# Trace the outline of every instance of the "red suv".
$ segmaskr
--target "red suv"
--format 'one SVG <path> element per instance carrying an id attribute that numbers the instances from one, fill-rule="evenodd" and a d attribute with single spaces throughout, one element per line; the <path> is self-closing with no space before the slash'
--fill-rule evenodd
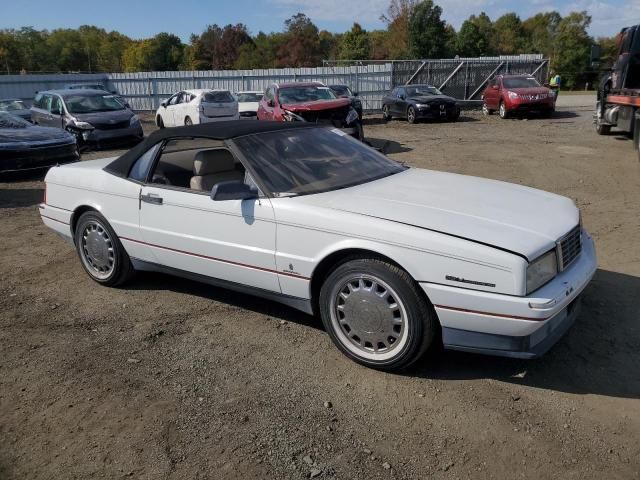
<path id="1" fill-rule="evenodd" d="M 499 75 L 489 81 L 483 95 L 483 113 L 488 115 L 497 110 L 501 118 L 506 119 L 511 113 L 536 111 L 546 116 L 551 116 L 555 109 L 555 95 L 550 89 L 539 84 L 533 76 L 527 75 Z"/>
<path id="2" fill-rule="evenodd" d="M 331 125 L 340 129 L 345 133 L 363 141 L 363 129 L 358 114 L 352 107 L 351 98 L 338 98 L 330 88 L 318 82 L 291 83 L 273 84 L 267 88 L 258 108 L 257 115 L 258 120 L 293 121 L 303 121 Z"/>

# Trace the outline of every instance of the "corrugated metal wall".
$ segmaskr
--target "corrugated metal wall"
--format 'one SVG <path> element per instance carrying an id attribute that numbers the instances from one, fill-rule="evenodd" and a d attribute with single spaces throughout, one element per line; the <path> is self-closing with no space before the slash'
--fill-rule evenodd
<path id="1" fill-rule="evenodd" d="M 364 64 L 339 65 L 309 68 L 212 71 L 181 71 L 98 74 L 0 75 L 0 98 L 20 98 L 30 103 L 37 91 L 61 88 L 70 83 L 101 82 L 110 90 L 116 90 L 126 98 L 135 110 L 156 110 L 162 101 L 177 91 L 194 88 L 219 88 L 237 92 L 243 90 L 264 90 L 266 86 L 274 82 L 297 81 L 319 81 L 328 84 L 346 84 L 359 93 L 366 111 L 380 111 L 382 95 L 397 84 L 425 82 L 439 85 L 446 81 L 444 92 L 456 98 L 471 100 L 478 99 L 485 81 L 496 72 L 535 73 L 543 80 L 546 75 L 547 61 L 540 56 L 519 56 L 476 59 L 434 60 L 415 60 Z"/>

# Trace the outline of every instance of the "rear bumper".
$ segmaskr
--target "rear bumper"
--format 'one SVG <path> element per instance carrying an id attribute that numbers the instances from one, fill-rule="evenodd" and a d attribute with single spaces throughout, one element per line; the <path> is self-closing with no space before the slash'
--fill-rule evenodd
<path id="1" fill-rule="evenodd" d="M 527 297 L 511 296 L 430 283 L 420 284 L 435 307 L 442 328 L 444 348 L 518 358 L 535 358 L 545 353 L 573 324 L 579 312 L 580 295 L 595 274 L 597 263 L 594 244 L 590 236 L 582 231 L 582 251 L 576 261 L 553 280 Z"/>
<path id="2" fill-rule="evenodd" d="M 209 123 L 221 121 L 238 120 L 240 115 L 236 113 L 237 114 L 231 115 L 226 115 L 211 117 L 209 117 L 201 113 L 199 116 L 199 119 L 200 123 Z"/>
<path id="3" fill-rule="evenodd" d="M 72 212 L 68 210 L 43 203 L 39 205 L 39 210 L 41 218 L 44 224 L 73 245 L 73 239 L 71 229 L 71 222 Z"/>

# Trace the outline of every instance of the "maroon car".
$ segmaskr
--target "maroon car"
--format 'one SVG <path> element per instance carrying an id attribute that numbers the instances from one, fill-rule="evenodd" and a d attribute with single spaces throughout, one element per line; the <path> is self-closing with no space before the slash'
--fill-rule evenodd
<path id="1" fill-rule="evenodd" d="M 338 98 L 330 88 L 318 82 L 290 83 L 273 84 L 267 88 L 258 108 L 257 115 L 258 120 L 291 121 L 305 121 L 315 123 L 331 125 L 361 141 L 364 139 L 363 130 L 358 114 L 352 107 L 352 101 L 348 98 Z"/>
<path id="2" fill-rule="evenodd" d="M 533 76 L 527 75 L 499 75 L 490 80 L 483 94 L 483 111 L 487 116 L 497 110 L 501 118 L 505 119 L 512 113 L 520 112 L 524 113 L 533 112 L 538 112 L 546 116 L 551 116 L 555 109 L 555 95 L 550 89 L 539 84 Z"/>

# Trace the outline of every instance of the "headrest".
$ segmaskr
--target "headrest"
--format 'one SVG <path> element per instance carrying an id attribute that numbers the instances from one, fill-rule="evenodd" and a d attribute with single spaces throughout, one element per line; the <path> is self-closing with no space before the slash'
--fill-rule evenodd
<path id="1" fill-rule="evenodd" d="M 199 176 L 213 174 L 226 171 L 233 170 L 235 165 L 235 159 L 229 151 L 223 149 L 199 150 L 194 159 L 194 165 L 193 167 L 194 175 Z"/>

